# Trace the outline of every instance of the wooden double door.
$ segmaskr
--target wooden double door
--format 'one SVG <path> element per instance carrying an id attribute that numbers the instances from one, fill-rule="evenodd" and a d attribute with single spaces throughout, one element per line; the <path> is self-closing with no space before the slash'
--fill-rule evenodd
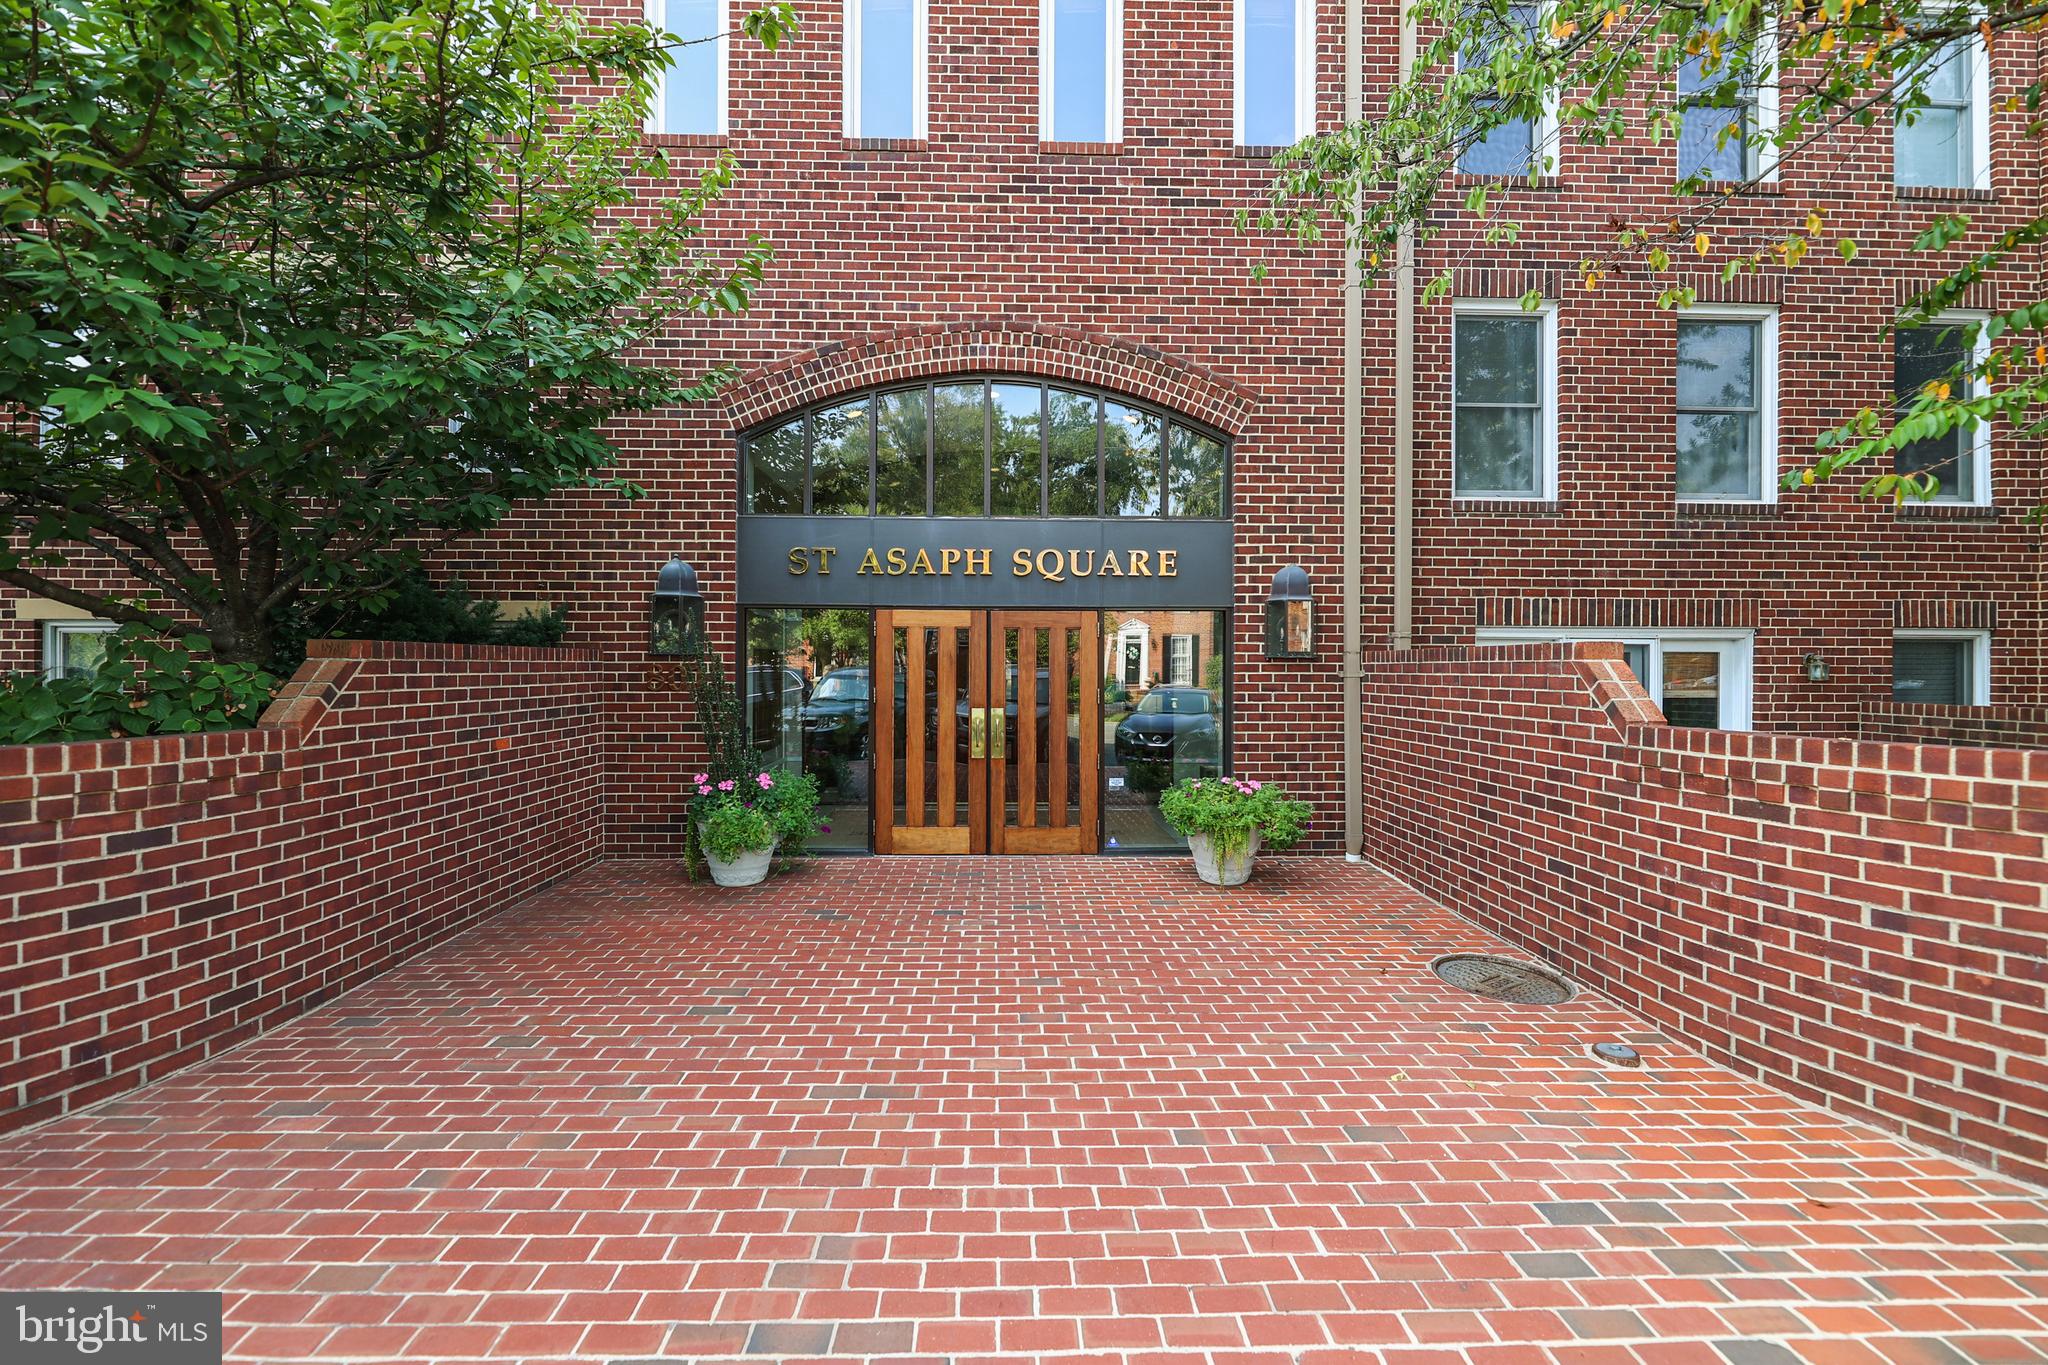
<path id="1" fill-rule="evenodd" d="M 882 853 L 957 854 L 1090 853 L 1099 848 L 1102 728 L 1100 617 L 1093 612 L 924 610 L 878 610 L 875 619 L 876 700 L 873 737 L 876 852 Z"/>

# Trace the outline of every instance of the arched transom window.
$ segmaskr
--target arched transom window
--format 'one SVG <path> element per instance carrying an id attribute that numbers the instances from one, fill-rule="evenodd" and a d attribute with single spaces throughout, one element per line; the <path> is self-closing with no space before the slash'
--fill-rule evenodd
<path id="1" fill-rule="evenodd" d="M 741 510 L 748 513 L 818 515 L 1221 518 L 1228 515 L 1229 445 L 1221 435 L 1165 411 L 1097 390 L 993 376 L 952 378 L 840 397 L 778 421 L 742 439 Z"/>

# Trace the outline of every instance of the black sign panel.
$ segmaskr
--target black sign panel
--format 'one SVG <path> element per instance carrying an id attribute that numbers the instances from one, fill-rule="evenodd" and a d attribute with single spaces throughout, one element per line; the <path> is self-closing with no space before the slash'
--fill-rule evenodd
<path id="1" fill-rule="evenodd" d="M 748 605 L 994 608 L 1221 608 L 1232 603 L 1233 536 L 1229 522 L 1128 519 L 1016 519 L 774 516 L 742 515 L 738 522 L 739 601 Z"/>

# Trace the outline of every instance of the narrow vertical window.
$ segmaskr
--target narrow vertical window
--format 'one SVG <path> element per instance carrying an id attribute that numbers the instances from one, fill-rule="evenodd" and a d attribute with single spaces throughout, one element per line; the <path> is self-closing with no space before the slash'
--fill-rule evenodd
<path id="1" fill-rule="evenodd" d="M 1121 0 L 1041 0 L 1040 81 L 1041 138 L 1063 142 L 1114 143 L 1121 139 Z"/>
<path id="2" fill-rule="evenodd" d="M 845 121 L 847 136 L 882 139 L 918 139 L 926 136 L 926 0 L 846 0 L 846 92 Z"/>
<path id="3" fill-rule="evenodd" d="M 724 35 L 724 0 L 648 0 L 648 23 L 658 32 L 668 34 L 670 65 L 659 77 L 649 132 L 670 134 L 723 134 L 726 130 L 727 43 Z"/>
<path id="4" fill-rule="evenodd" d="M 1901 81 L 1900 92 L 1904 96 L 1894 108 L 1895 183 L 1900 186 L 1975 188 L 1988 186 L 1982 92 L 1987 83 L 1982 44 L 1973 37 L 1952 42 L 1933 58 L 1924 73 Z"/>
<path id="5" fill-rule="evenodd" d="M 1677 325 L 1676 489 L 1681 500 L 1764 502 L 1774 492 L 1772 439 L 1773 319 L 1767 315 L 1734 315 L 1686 319 Z"/>
<path id="6" fill-rule="evenodd" d="M 1945 434 L 1916 441 L 1895 453 L 1895 470 L 1901 474 L 1929 475 L 1938 481 L 1935 501 L 1978 505 L 1989 501 L 1989 428 L 1981 424 L 1959 425 Z M 1959 365 L 1981 358 L 1966 329 L 1983 319 L 1950 316 L 1918 328 L 1902 328 L 1895 333 L 1894 395 L 1901 416 L 1926 387 L 1948 381 Z M 1964 380 L 1968 395 L 1979 391 L 1980 382 L 1973 373 Z"/>
<path id="7" fill-rule="evenodd" d="M 1526 117 L 1503 119 L 1472 140 L 1459 155 L 1458 168 L 1461 173 L 1491 176 L 1527 176 L 1542 149 L 1547 134 L 1542 120 Z M 1459 67 L 1474 70 L 1490 65 L 1500 47 L 1500 35 L 1482 31 L 1472 47 L 1459 54 Z M 1541 19 L 1541 5 L 1511 5 L 1506 14 L 1511 36 L 1519 38 L 1536 33 Z M 1474 101 L 1485 108 L 1498 108 L 1503 102 L 1496 96 L 1487 96 Z"/>
<path id="8" fill-rule="evenodd" d="M 1767 27 L 1742 41 L 1720 40 L 1717 34 L 1704 51 L 1685 58 L 1678 73 L 1681 124 L 1677 138 L 1679 179 L 1739 182 L 1757 178 L 1765 168 L 1762 144 L 1775 123 L 1775 86 L 1770 56 L 1775 50 L 1775 33 Z"/>
<path id="9" fill-rule="evenodd" d="M 1311 131 L 1313 121 L 1313 0 L 1235 0 L 1235 66 L 1236 142 L 1243 147 L 1289 146 Z"/>
<path id="10" fill-rule="evenodd" d="M 1527 313 L 1515 305 L 1460 305 L 1453 319 L 1453 448 L 1454 492 L 1457 497 L 1542 499 L 1552 495 L 1555 481 L 1554 432 L 1554 336 L 1551 312 Z"/>

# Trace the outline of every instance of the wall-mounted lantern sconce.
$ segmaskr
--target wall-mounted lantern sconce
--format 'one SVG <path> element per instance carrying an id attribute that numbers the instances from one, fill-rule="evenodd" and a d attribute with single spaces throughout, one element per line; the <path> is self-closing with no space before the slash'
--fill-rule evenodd
<path id="1" fill-rule="evenodd" d="M 1313 606 L 1309 578 L 1301 566 L 1289 565 L 1275 574 L 1266 608 L 1265 657 L 1272 659 L 1303 659 L 1313 657 Z"/>
<path id="2" fill-rule="evenodd" d="M 704 633 L 704 599 L 699 589 L 696 571 L 677 553 L 660 570 L 649 608 L 649 653 L 661 657 L 695 657 L 701 653 Z"/>
<path id="3" fill-rule="evenodd" d="M 1804 656 L 1803 665 L 1804 675 L 1809 682 L 1824 683 L 1831 680 L 1831 666 L 1817 653 L 1810 653 Z"/>

